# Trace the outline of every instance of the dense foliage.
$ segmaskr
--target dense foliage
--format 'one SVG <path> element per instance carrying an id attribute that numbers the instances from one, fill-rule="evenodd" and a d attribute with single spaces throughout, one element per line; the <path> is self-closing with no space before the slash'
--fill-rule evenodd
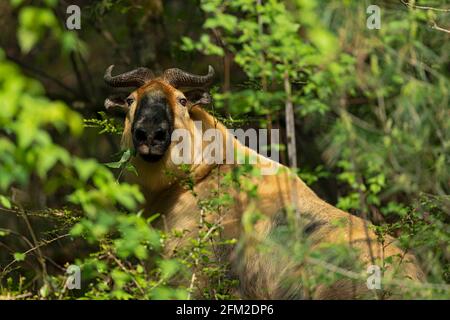
<path id="1" fill-rule="evenodd" d="M 323 198 L 342 209 L 372 221 L 381 242 L 388 233 L 398 238 L 402 248 L 415 254 L 427 276 L 428 285 L 406 291 L 405 298 L 450 298 L 450 288 L 450 149 L 450 46 L 445 23 L 450 14 L 449 6 L 437 1 L 379 1 L 381 12 L 381 30 L 371 30 L 366 27 L 368 1 L 288 0 L 213 0 L 191 1 L 131 0 L 80 1 L 82 30 L 72 31 L 65 29 L 67 3 L 63 1 L 47 0 L 37 5 L 32 1 L 11 0 L 0 4 L 0 26 L 7 29 L 0 37 L 0 298 L 182 299 L 196 297 L 211 299 L 233 298 L 237 280 L 229 277 L 227 263 L 210 258 L 218 248 L 237 245 L 235 240 L 223 241 L 220 237 L 221 224 L 199 217 L 200 235 L 170 259 L 164 256 L 163 249 L 168 238 L 183 237 L 182 233 L 152 228 L 152 222 L 160 217 L 157 212 L 145 212 L 139 208 L 144 199 L 138 187 L 122 181 L 123 172 L 135 170 L 129 163 L 133 150 L 119 150 L 122 121 L 102 112 L 107 90 L 102 83 L 104 68 L 113 63 L 128 69 L 142 65 L 158 70 L 177 65 L 193 72 L 203 73 L 208 63 L 215 65 L 220 77 L 213 88 L 215 106 L 209 111 L 230 127 L 279 128 L 287 133 L 286 106 L 291 105 L 295 121 L 296 154 L 288 154 L 286 134 L 282 136 L 281 162 L 297 167 L 298 175 Z M 318 253 L 308 252 L 305 242 L 287 244 L 286 235 L 293 231 L 288 228 L 275 235 L 267 245 L 301 261 L 325 261 L 329 255 L 338 256 L 336 265 L 316 264 L 310 269 L 315 275 L 303 281 L 309 289 L 342 276 L 357 277 L 361 275 L 345 272 L 345 261 L 351 253 L 335 248 Z M 255 175 L 250 166 L 223 178 L 223 184 L 237 186 L 253 197 L 255 186 L 235 178 Z M 204 216 L 230 204 L 229 195 L 217 193 L 197 205 Z M 68 290 L 66 268 L 70 265 L 80 265 L 83 277 L 80 290 Z M 208 277 L 214 286 L 195 294 L 195 281 L 202 276 Z M 248 231 L 258 215 L 254 211 L 242 224 Z M 188 178 L 184 186 L 193 194 L 192 182 Z"/>

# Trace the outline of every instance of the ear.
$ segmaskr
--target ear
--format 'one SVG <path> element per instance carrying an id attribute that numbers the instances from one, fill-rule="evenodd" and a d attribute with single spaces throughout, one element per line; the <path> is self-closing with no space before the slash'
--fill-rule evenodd
<path id="1" fill-rule="evenodd" d="M 199 105 L 204 106 L 212 103 L 212 98 L 209 92 L 203 89 L 196 89 L 190 91 L 184 92 L 184 94 L 189 102 L 190 106 Z"/>
<path id="2" fill-rule="evenodd" d="M 105 100 L 104 105 L 108 112 L 110 112 L 119 113 L 123 115 L 127 113 L 129 109 L 129 107 L 125 98 L 121 96 L 112 96 L 110 97 L 109 97 Z"/>

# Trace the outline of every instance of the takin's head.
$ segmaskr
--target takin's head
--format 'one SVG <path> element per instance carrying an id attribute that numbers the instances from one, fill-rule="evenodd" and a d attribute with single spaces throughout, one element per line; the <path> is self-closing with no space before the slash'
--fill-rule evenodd
<path id="1" fill-rule="evenodd" d="M 166 155 L 171 143 L 171 136 L 174 129 L 179 128 L 186 128 L 189 124 L 189 111 L 193 106 L 208 104 L 212 101 L 206 88 L 210 85 L 214 76 L 214 69 L 209 65 L 208 74 L 203 76 L 191 74 L 177 68 L 167 69 L 160 77 L 155 77 L 152 71 L 143 67 L 112 77 L 112 70 L 114 66 L 110 66 L 105 73 L 104 79 L 107 84 L 113 87 L 132 87 L 136 89 L 127 97 L 111 97 L 105 100 L 105 108 L 110 109 L 117 109 L 126 114 L 122 144 L 127 148 L 133 147 L 139 157 L 148 163 L 155 163 L 159 161 Z"/>

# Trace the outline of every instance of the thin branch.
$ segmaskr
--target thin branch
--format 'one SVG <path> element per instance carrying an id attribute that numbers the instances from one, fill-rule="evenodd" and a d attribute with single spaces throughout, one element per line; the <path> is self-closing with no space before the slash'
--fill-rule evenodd
<path id="1" fill-rule="evenodd" d="M 292 90 L 290 80 L 287 71 L 284 74 L 284 90 L 286 95 L 285 106 L 286 131 L 287 138 L 288 152 L 289 164 L 290 168 L 297 169 L 297 159 L 295 129 L 294 114 L 292 98 Z"/>
<path id="2" fill-rule="evenodd" d="M 108 256 L 113 259 L 122 270 L 126 273 L 130 275 L 137 288 L 139 289 L 143 296 L 145 293 L 144 289 L 140 285 L 135 278 L 135 277 L 130 274 L 130 270 L 127 269 L 118 258 L 114 257 L 116 256 L 110 252 L 107 252 Z"/>
<path id="3" fill-rule="evenodd" d="M 431 10 L 441 12 L 450 12 L 450 9 L 446 9 L 430 7 L 428 6 L 421 6 L 413 4 L 410 3 L 405 1 L 406 0 L 401 0 L 402 3 L 406 6 L 412 8 L 426 10 Z"/>
<path id="4" fill-rule="evenodd" d="M 70 234 L 64 234 L 50 240 L 44 240 L 40 243 L 34 246 L 28 250 L 23 253 L 25 256 L 30 253 L 36 250 L 40 251 L 40 248 L 53 242 L 61 239 L 65 237 L 70 236 Z M 7 270 L 10 266 L 17 262 L 17 260 L 15 259 L 12 261 L 7 265 L 3 268 L 3 272 Z M 12 231 L 10 230 L 9 230 L 10 232 Z"/>
<path id="5" fill-rule="evenodd" d="M 20 209 L 21 213 L 26 225 L 29 232 L 32 240 L 35 246 L 35 247 L 29 250 L 30 252 L 36 250 L 37 252 L 37 257 L 38 261 L 41 265 L 44 283 L 47 284 L 48 281 L 47 276 L 48 278 L 47 270 L 45 262 L 45 260 L 40 249 L 41 245 L 38 244 L 38 241 L 35 233 L 28 218 L 27 214 L 24 209 Z"/>
<path id="6" fill-rule="evenodd" d="M 367 276 L 350 270 L 345 269 L 325 261 L 316 258 L 308 257 L 307 262 L 312 264 L 321 266 L 330 271 L 337 274 L 340 274 L 348 278 L 356 280 L 367 280 Z M 383 282 L 388 285 L 394 285 L 402 287 L 408 287 L 412 288 L 415 287 L 424 289 L 445 290 L 450 292 L 450 285 L 445 284 L 433 283 L 417 283 L 412 281 L 392 279 L 388 279 Z"/>
<path id="7" fill-rule="evenodd" d="M 23 294 L 22 294 L 14 296 L 15 295 L 11 295 L 11 293 L 7 293 L 7 295 L 0 295 L 0 300 L 13 300 L 24 299 L 29 297 L 32 296 L 32 293 L 28 292 Z"/>
<path id="8" fill-rule="evenodd" d="M 33 247 L 33 245 L 30 240 L 21 234 L 12 230 L 4 228 L 0 228 L 0 231 L 3 231 L 7 233 L 7 234 L 11 234 L 16 236 L 21 239 L 31 248 Z M 3 211 L 3 208 L 2 209 Z"/>
<path id="9" fill-rule="evenodd" d="M 435 21 L 433 21 L 433 25 L 431 26 L 432 28 L 433 29 L 444 32 L 450 34 L 450 30 L 446 29 L 443 28 L 438 26 Z"/>
<path id="10" fill-rule="evenodd" d="M 90 90 L 89 95 L 91 95 L 90 101 L 91 100 L 93 100 L 94 94 L 96 92 L 97 92 L 93 81 L 93 77 L 89 67 L 87 63 L 82 54 L 78 53 L 78 56 L 81 62 L 82 67 L 84 68 L 84 72 L 82 72 L 86 75 L 88 82 L 88 87 Z"/>
<path id="11" fill-rule="evenodd" d="M 70 60 L 78 83 L 78 87 L 81 95 L 83 95 L 83 97 L 88 97 L 88 96 L 84 83 L 83 77 L 81 72 L 80 71 L 76 57 L 74 52 L 71 52 L 70 55 Z"/>
<path id="12" fill-rule="evenodd" d="M 195 281 L 196 279 L 196 275 L 194 271 L 191 278 L 190 285 L 188 291 L 188 295 L 187 300 L 191 300 L 191 293 L 193 292 L 194 288 Z"/>
<path id="13" fill-rule="evenodd" d="M 71 88 L 69 87 L 59 80 L 47 74 L 43 71 L 25 63 L 16 58 L 13 57 L 7 54 L 6 57 L 7 59 L 12 61 L 22 67 L 42 78 L 46 79 L 52 82 L 56 85 L 68 92 L 72 94 L 74 97 L 78 96 L 77 92 L 76 92 Z"/>

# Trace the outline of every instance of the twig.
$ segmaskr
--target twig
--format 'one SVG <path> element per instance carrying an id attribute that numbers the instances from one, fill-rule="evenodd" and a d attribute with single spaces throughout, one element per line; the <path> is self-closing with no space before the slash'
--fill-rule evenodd
<path id="1" fill-rule="evenodd" d="M 286 70 L 283 77 L 284 81 L 284 91 L 286 96 L 285 105 L 286 134 L 288 153 L 289 166 L 293 171 L 297 170 L 298 166 L 297 159 L 296 136 L 295 125 L 295 116 L 292 95 L 292 88 L 288 72 Z M 298 198 L 297 185 L 295 181 L 291 178 L 289 178 L 289 182 L 291 189 L 291 204 L 294 211 L 298 220 L 296 221 L 300 221 L 300 212 L 298 208 Z"/>
<path id="2" fill-rule="evenodd" d="M 52 82 L 61 88 L 67 91 L 73 95 L 75 97 L 79 95 L 71 88 L 65 85 L 64 83 L 57 79 L 47 74 L 43 71 L 25 63 L 16 58 L 13 57 L 7 54 L 6 57 L 7 59 L 12 61 L 17 64 L 35 74 Z"/>
<path id="3" fill-rule="evenodd" d="M 131 60 L 123 51 L 120 47 L 118 43 L 113 36 L 112 33 L 99 26 L 95 24 L 91 24 L 98 33 L 103 36 L 104 39 L 112 45 L 112 46 L 120 56 L 127 65 L 131 64 Z"/>
<path id="4" fill-rule="evenodd" d="M 77 78 L 78 86 L 81 95 L 82 93 L 83 97 L 88 97 L 88 95 L 85 88 L 83 78 L 79 68 L 77 60 L 74 52 L 71 52 L 70 55 L 70 59 L 76 78 Z"/>
<path id="5" fill-rule="evenodd" d="M 190 286 L 189 287 L 187 300 L 191 300 L 191 294 L 193 290 L 195 281 L 196 280 L 196 276 L 195 272 L 193 272 L 190 283 Z"/>
<path id="6" fill-rule="evenodd" d="M 438 26 L 435 21 L 433 21 L 433 25 L 430 27 L 433 29 L 447 33 L 449 33 L 450 35 L 450 30 L 446 29 L 443 28 Z"/>
<path id="7" fill-rule="evenodd" d="M 308 257 L 307 262 L 312 264 L 319 265 L 330 271 L 335 273 L 340 274 L 349 278 L 357 280 L 366 280 L 366 276 L 353 271 L 348 270 L 327 262 L 323 261 L 319 259 Z M 445 284 L 427 283 L 415 283 L 411 281 L 407 281 L 394 279 L 389 279 L 384 281 L 386 285 L 387 284 L 396 285 L 402 287 L 415 287 L 419 288 L 441 290 L 445 290 L 450 292 L 450 285 Z"/>
<path id="8" fill-rule="evenodd" d="M 49 240 L 44 240 L 39 244 L 34 246 L 22 254 L 26 255 L 36 250 L 39 250 L 43 246 L 47 245 L 53 242 L 65 237 L 70 236 L 70 234 L 63 234 L 65 235 L 61 235 L 53 239 Z M 2 272 L 3 272 L 9 268 L 12 265 L 18 261 L 15 258 L 14 260 L 4 267 Z M 41 258 L 43 257 L 41 252 L 40 254 Z"/>
<path id="9" fill-rule="evenodd" d="M 262 36 L 263 38 L 264 33 L 263 18 L 262 20 L 261 11 L 257 9 L 263 7 L 262 0 L 257 0 L 256 12 L 257 16 L 258 28 L 258 41 Z M 266 74 L 262 70 L 261 75 L 261 84 L 263 92 L 268 92 L 268 82 Z M 267 60 L 267 49 L 265 45 L 264 46 L 264 41 L 262 41 L 263 47 L 260 56 L 262 65 L 264 65 L 266 60 Z M 271 131 L 272 127 L 272 116 L 271 112 L 268 112 L 266 116 L 267 124 L 267 128 L 269 132 Z M 269 134 L 269 139 L 268 143 L 270 144 L 271 138 Z"/>
<path id="10" fill-rule="evenodd" d="M 120 260 L 115 257 L 111 252 L 108 252 L 108 256 L 114 260 L 117 264 L 125 273 L 130 274 L 130 271 L 122 264 Z M 137 287 L 141 292 L 144 296 L 145 295 L 145 291 L 144 290 L 139 284 L 135 278 L 136 277 L 132 276 L 131 277 L 133 281 Z"/>
<path id="11" fill-rule="evenodd" d="M 29 293 L 26 293 L 14 296 L 12 295 L 1 296 L 0 294 L 0 300 L 12 300 L 23 299 L 32 296 L 32 293 L 28 292 Z"/>
<path id="12" fill-rule="evenodd" d="M 450 12 L 450 9 L 434 8 L 435 7 L 423 6 L 415 5 L 405 1 L 406 0 L 401 0 L 402 3 L 408 7 L 417 9 L 430 10 L 442 12 Z"/>
<path id="13" fill-rule="evenodd" d="M 87 77 L 88 83 L 88 87 L 90 90 L 89 95 L 91 96 L 91 100 L 93 99 L 95 91 L 96 93 L 97 91 L 93 82 L 93 77 L 89 67 L 87 63 L 82 54 L 78 53 L 78 56 L 84 69 L 84 73 Z"/>
<path id="14" fill-rule="evenodd" d="M 21 209 L 21 213 L 32 239 L 35 246 L 34 248 L 30 249 L 31 251 L 30 252 L 35 250 L 37 251 L 37 255 L 38 261 L 41 265 L 44 283 L 47 284 L 47 270 L 45 262 L 45 260 L 40 249 L 41 246 L 38 243 L 38 242 L 37 238 L 25 211 L 25 210 Z"/>
<path id="15" fill-rule="evenodd" d="M 11 234 L 15 235 L 21 239 L 31 248 L 33 247 L 33 244 L 26 237 L 19 233 L 9 229 L 4 228 L 0 228 L 0 231 L 3 231 L 9 233 L 7 234 Z"/>

